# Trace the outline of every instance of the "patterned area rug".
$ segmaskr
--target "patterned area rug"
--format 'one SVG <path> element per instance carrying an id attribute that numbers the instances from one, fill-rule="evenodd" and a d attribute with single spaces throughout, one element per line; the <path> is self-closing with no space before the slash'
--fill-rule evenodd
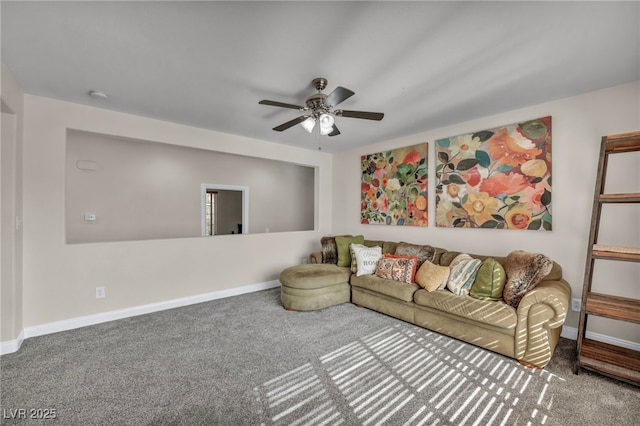
<path id="1" fill-rule="evenodd" d="M 272 379 L 253 389 L 256 398 L 262 406 L 263 425 L 436 425 L 547 425 L 552 415 L 554 384 L 565 380 L 546 371 L 527 368 L 511 359 L 418 327 L 400 323 L 380 330 Z"/>

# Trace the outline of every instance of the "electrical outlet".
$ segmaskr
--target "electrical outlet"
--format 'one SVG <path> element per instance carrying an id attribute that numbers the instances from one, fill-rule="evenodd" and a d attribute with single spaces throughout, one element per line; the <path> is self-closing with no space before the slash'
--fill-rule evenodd
<path id="1" fill-rule="evenodd" d="M 581 299 L 575 298 L 574 297 L 571 301 L 571 307 L 572 311 L 577 312 L 579 312 L 581 309 Z"/>
<path id="2" fill-rule="evenodd" d="M 107 297 L 106 296 L 106 294 L 105 287 L 96 287 L 96 299 L 103 298 Z"/>

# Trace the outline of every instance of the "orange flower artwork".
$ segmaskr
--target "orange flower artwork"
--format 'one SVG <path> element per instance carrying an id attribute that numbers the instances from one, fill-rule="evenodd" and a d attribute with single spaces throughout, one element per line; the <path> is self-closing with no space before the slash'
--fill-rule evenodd
<path id="1" fill-rule="evenodd" d="M 443 139 L 436 141 L 437 160 L 436 167 L 436 227 L 486 228 L 527 230 L 552 230 L 551 201 L 551 116 L 541 118 Z"/>
<path id="2" fill-rule="evenodd" d="M 361 178 L 361 224 L 377 224 L 415 226 L 428 226 L 428 220 L 427 205 L 428 207 L 427 188 L 428 177 L 427 168 L 427 143 L 416 145 L 368 155 L 362 155 L 361 160 L 362 173 Z"/>

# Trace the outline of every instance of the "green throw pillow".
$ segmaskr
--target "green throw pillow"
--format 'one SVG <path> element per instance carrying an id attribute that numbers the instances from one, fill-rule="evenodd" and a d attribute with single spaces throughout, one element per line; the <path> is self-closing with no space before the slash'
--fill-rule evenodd
<path id="1" fill-rule="evenodd" d="M 364 235 L 358 235 L 350 237 L 342 236 L 336 236 L 335 239 L 337 247 L 338 255 L 338 259 L 337 266 L 343 267 L 347 267 L 351 266 L 351 255 L 349 245 L 353 243 L 358 244 L 364 244 Z"/>
<path id="2" fill-rule="evenodd" d="M 483 262 L 478 271 L 474 282 L 470 290 L 470 296 L 478 299 L 496 301 L 502 299 L 502 295 L 506 280 L 506 274 L 502 265 L 492 258 L 486 258 Z"/>

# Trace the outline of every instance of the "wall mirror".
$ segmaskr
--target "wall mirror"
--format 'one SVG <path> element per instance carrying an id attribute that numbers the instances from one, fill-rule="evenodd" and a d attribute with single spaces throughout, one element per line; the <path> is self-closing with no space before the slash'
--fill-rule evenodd
<path id="1" fill-rule="evenodd" d="M 237 234 L 246 234 L 249 227 L 249 187 L 234 186 L 230 185 L 206 184 L 201 184 L 202 232 L 202 236 L 207 236 Z"/>
<path id="2" fill-rule="evenodd" d="M 68 129 L 66 147 L 65 219 L 67 244 L 155 239 L 314 230 L 315 167 L 301 165 L 280 161 L 219 152 Z M 207 200 L 211 210 L 207 216 Z"/>

